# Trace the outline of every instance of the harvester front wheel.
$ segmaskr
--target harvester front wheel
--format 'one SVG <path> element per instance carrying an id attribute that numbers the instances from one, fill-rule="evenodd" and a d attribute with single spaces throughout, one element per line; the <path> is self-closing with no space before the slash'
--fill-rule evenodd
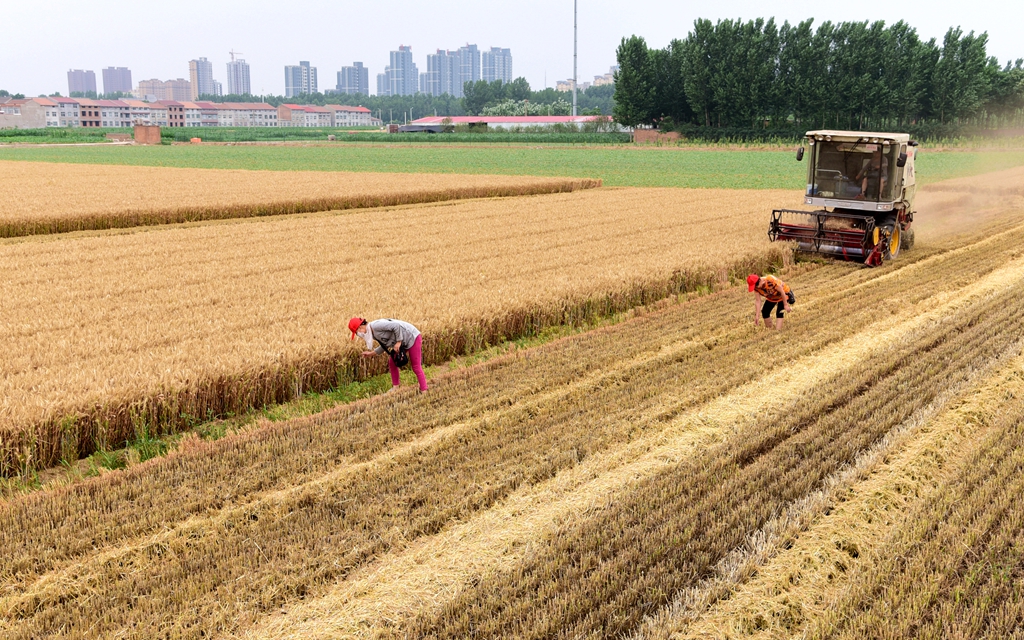
<path id="1" fill-rule="evenodd" d="M 903 235 L 899 224 L 886 224 L 883 228 L 883 230 L 889 238 L 883 258 L 886 260 L 893 260 L 897 258 L 900 253 L 902 247 Z"/>

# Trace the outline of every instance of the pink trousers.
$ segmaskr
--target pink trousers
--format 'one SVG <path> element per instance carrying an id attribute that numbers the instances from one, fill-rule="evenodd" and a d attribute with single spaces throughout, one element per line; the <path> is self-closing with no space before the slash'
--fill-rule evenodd
<path id="1" fill-rule="evenodd" d="M 428 387 L 422 365 L 422 335 L 418 335 L 411 348 L 408 349 L 410 364 L 417 378 L 420 391 L 426 391 Z M 392 359 L 388 358 L 389 369 L 393 386 L 400 386 L 399 368 L 394 363 Z"/>

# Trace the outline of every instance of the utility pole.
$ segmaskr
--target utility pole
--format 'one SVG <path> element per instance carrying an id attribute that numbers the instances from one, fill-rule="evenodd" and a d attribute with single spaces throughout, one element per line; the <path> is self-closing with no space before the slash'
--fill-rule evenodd
<path id="1" fill-rule="evenodd" d="M 577 9 L 578 0 L 574 0 L 574 51 L 573 74 L 573 85 L 572 89 L 573 93 L 572 100 L 572 115 L 577 117 L 577 36 L 578 32 Z"/>

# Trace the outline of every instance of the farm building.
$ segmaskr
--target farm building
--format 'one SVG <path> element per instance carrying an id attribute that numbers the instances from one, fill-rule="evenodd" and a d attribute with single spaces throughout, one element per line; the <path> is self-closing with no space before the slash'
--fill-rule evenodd
<path id="1" fill-rule="evenodd" d="M 0 129 L 7 128 L 41 128 L 51 126 L 58 126 L 58 103 L 46 98 L 12 99 L 5 99 L 0 102 Z"/>
<path id="2" fill-rule="evenodd" d="M 444 124 L 478 126 L 486 125 L 488 129 L 508 129 L 532 127 L 545 127 L 549 128 L 558 125 L 572 125 L 581 126 L 589 123 L 602 122 L 610 122 L 610 118 L 606 116 L 460 116 L 450 117 L 432 116 L 418 119 L 411 122 L 412 125 L 440 125 Z"/>

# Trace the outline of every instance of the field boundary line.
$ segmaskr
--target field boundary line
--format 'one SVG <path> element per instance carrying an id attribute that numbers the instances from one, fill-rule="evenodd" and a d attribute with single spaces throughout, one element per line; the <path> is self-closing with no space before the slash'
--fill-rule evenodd
<path id="1" fill-rule="evenodd" d="M 531 545 L 557 522 L 584 517 L 629 485 L 690 457 L 697 448 L 709 447 L 754 423 L 757 418 L 792 404 L 815 383 L 820 383 L 851 367 L 885 343 L 894 342 L 923 326 L 942 322 L 946 315 L 981 298 L 1008 288 L 1024 277 L 1024 258 L 996 270 L 976 284 L 954 292 L 944 292 L 917 304 L 935 307 L 910 318 L 888 319 L 871 325 L 823 353 L 804 356 L 792 365 L 776 368 L 765 377 L 740 386 L 724 396 L 673 419 L 663 431 L 639 438 L 615 451 L 598 454 L 542 484 L 517 491 L 496 506 L 437 535 L 411 544 L 409 548 L 384 558 L 356 572 L 325 595 L 295 607 L 287 620 L 280 616 L 269 616 L 263 625 L 242 634 L 248 638 L 334 637 L 340 634 L 367 635 L 374 621 L 395 622 L 419 607 L 430 606 L 455 595 L 475 575 L 506 570 L 530 552 Z"/>

